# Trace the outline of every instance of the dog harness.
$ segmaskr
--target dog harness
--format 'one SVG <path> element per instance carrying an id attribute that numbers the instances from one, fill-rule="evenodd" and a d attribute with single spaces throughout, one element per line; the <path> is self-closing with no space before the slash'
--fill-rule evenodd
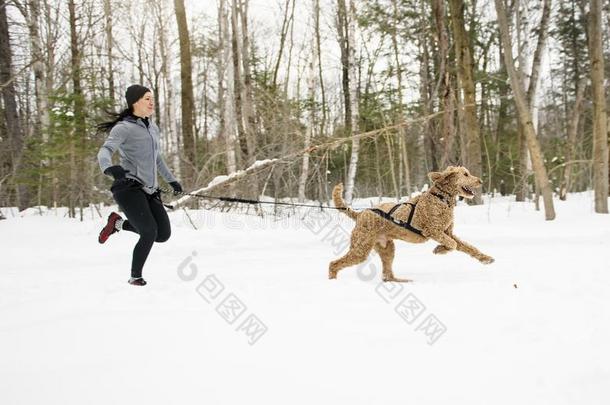
<path id="1" fill-rule="evenodd" d="M 405 202 L 397 204 L 393 207 L 387 212 L 384 211 L 378 208 L 371 208 L 370 210 L 397 225 L 421 236 L 423 236 L 422 231 L 416 228 L 412 225 L 412 221 L 415 211 L 416 207 L 416 203 Z M 395 218 L 392 215 L 397 209 L 404 205 L 410 205 L 412 208 L 406 221 L 402 221 Z M 429 193 L 433 195 L 450 206 L 450 202 L 445 198 L 447 197 L 437 193 L 431 192 Z"/>
<path id="2" fill-rule="evenodd" d="M 399 226 L 409 230 L 423 237 L 422 231 L 412 226 L 411 222 L 415 212 L 416 204 L 407 202 L 403 203 L 400 203 L 394 206 L 390 211 L 386 212 L 380 209 L 376 208 L 369 209 L 384 218 Z M 408 217 L 407 221 L 402 221 L 397 219 L 392 216 L 393 212 L 403 205 L 411 205 L 412 207 Z"/>

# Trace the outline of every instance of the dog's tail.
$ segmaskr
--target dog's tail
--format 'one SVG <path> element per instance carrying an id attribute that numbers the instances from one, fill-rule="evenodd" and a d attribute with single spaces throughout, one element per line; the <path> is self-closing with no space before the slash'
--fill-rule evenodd
<path id="1" fill-rule="evenodd" d="M 342 196 L 343 192 L 343 184 L 339 183 L 334 187 L 332 195 L 335 206 L 348 216 L 353 219 L 357 219 L 359 213 L 353 210 L 347 206 Z"/>

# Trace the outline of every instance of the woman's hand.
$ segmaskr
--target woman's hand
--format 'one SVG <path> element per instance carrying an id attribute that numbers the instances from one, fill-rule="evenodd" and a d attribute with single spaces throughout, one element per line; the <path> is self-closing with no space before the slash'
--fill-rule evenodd
<path id="1" fill-rule="evenodd" d="M 174 195 L 176 195 L 179 193 L 183 192 L 183 189 L 181 185 L 178 181 L 173 181 L 175 182 L 170 182 L 169 184 L 172 188 L 174 191 Z"/>
<path id="2" fill-rule="evenodd" d="M 125 178 L 126 173 L 130 172 L 126 170 L 121 166 L 119 165 L 115 165 L 107 168 L 104 172 L 104 174 L 112 176 L 115 180 L 120 180 Z"/>

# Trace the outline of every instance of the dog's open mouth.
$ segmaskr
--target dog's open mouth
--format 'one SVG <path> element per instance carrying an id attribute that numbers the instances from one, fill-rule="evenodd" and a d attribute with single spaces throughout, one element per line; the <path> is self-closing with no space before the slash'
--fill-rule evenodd
<path id="1" fill-rule="evenodd" d="M 474 191 L 470 188 L 466 186 L 462 186 L 462 191 L 468 196 L 474 196 Z"/>

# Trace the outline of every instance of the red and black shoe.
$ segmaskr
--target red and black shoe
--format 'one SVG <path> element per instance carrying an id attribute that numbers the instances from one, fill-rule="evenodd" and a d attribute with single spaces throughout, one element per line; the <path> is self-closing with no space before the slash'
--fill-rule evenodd
<path id="1" fill-rule="evenodd" d="M 148 283 L 141 277 L 137 278 L 131 277 L 128 281 L 129 284 L 137 286 L 144 286 Z"/>
<path id="2" fill-rule="evenodd" d="M 109 236 L 118 231 L 116 228 L 116 222 L 123 219 L 118 213 L 113 212 L 109 215 L 107 223 L 100 232 L 98 239 L 99 243 L 101 244 L 105 243 Z"/>

